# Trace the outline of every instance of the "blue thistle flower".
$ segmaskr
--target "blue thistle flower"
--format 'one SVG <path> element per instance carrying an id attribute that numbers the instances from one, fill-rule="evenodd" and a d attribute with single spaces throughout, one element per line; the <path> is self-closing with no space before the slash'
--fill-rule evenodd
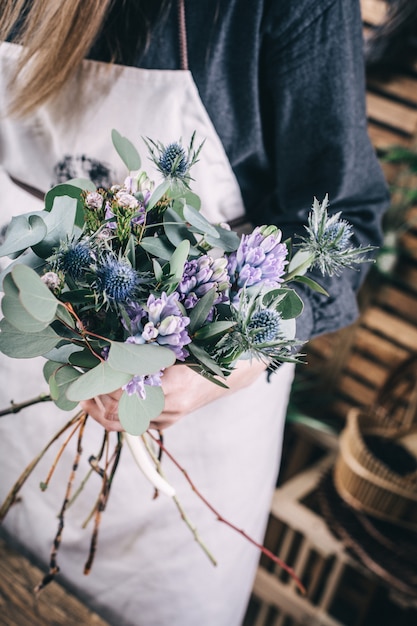
<path id="1" fill-rule="evenodd" d="M 253 331 L 258 331 L 253 333 L 252 338 L 253 343 L 258 344 L 264 344 L 273 341 L 278 337 L 280 329 L 281 317 L 278 312 L 268 309 L 256 311 L 251 318 L 248 326 L 248 330 Z"/>
<path id="2" fill-rule="evenodd" d="M 188 168 L 188 160 L 185 151 L 180 144 L 175 142 L 170 144 L 161 152 L 158 163 L 159 168 L 166 177 L 175 177 L 182 178 L 186 175 Z"/>
<path id="3" fill-rule="evenodd" d="M 108 255 L 97 268 L 96 272 L 98 288 L 102 291 L 107 299 L 116 303 L 120 303 L 129 301 L 133 299 L 137 293 L 139 284 L 139 275 L 126 260 L 118 260 Z"/>
<path id="4" fill-rule="evenodd" d="M 78 242 L 74 244 L 66 245 L 58 251 L 56 262 L 56 268 L 62 271 L 74 280 L 80 280 L 89 268 L 93 259 L 93 255 L 90 246 L 85 242 Z"/>

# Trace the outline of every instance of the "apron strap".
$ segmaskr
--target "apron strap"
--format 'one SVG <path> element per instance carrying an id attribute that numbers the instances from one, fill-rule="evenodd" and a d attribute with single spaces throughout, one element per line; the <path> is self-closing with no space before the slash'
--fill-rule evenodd
<path id="1" fill-rule="evenodd" d="M 188 59 L 187 36 L 186 28 L 186 24 L 185 7 L 184 0 L 177 0 L 178 23 L 179 27 L 179 38 L 180 58 L 181 70 L 189 70 Z"/>

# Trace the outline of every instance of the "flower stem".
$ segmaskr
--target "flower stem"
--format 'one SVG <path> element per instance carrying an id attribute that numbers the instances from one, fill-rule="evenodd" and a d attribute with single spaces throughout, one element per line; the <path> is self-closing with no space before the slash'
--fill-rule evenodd
<path id="1" fill-rule="evenodd" d="M 7 409 L 0 410 L 0 417 L 20 412 L 21 410 L 25 408 L 39 403 L 51 401 L 51 396 L 47 394 L 41 394 L 34 398 L 20 403 L 16 403 L 12 400 L 10 405 Z"/>

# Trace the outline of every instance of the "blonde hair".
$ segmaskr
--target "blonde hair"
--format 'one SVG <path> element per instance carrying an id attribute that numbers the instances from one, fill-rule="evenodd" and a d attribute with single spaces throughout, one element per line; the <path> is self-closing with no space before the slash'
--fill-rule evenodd
<path id="1" fill-rule="evenodd" d="M 113 0 L 30 0 L 0 0 L 0 40 L 10 38 L 23 46 L 18 62 L 10 83 L 13 93 L 11 108 L 14 114 L 25 115 L 52 97 L 66 82 L 76 70 L 97 37 Z"/>

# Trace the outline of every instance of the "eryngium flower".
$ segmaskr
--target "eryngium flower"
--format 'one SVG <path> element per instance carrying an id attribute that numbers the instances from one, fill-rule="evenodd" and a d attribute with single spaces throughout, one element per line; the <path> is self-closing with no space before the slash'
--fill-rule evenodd
<path id="1" fill-rule="evenodd" d="M 315 197 L 308 219 L 308 225 L 306 226 L 307 236 L 301 238 L 303 242 L 298 249 L 309 253 L 313 259 L 311 267 L 318 267 L 323 275 L 338 275 L 345 268 L 352 268 L 354 264 L 371 261 L 362 255 L 375 249 L 371 246 L 365 247 L 353 247 L 350 242 L 353 232 L 351 225 L 346 221 L 340 218 L 341 211 L 329 217 L 327 209 L 329 203 L 327 194 L 321 204 Z"/>
<path id="2" fill-rule="evenodd" d="M 135 375 L 127 384 L 123 386 L 123 390 L 129 395 L 137 394 L 141 399 L 146 400 L 146 392 L 145 385 L 152 386 L 161 386 L 161 377 L 164 373 L 161 371 L 154 374 L 148 375 Z"/>
<path id="3" fill-rule="evenodd" d="M 183 315 L 178 305 L 179 295 L 176 291 L 168 296 L 164 291 L 158 298 L 152 294 L 148 297 L 147 303 L 143 307 L 137 303 L 133 303 L 127 307 L 127 312 L 130 319 L 132 336 L 127 338 L 127 343 L 141 344 L 154 342 L 169 348 L 175 353 L 177 359 L 183 361 L 188 356 L 188 352 L 184 348 L 191 340 L 185 328 L 191 323 L 189 318 Z"/>
<path id="4" fill-rule="evenodd" d="M 55 264 L 55 268 L 63 272 L 74 280 L 80 280 L 89 268 L 94 259 L 93 253 L 88 243 L 86 242 L 78 242 L 74 244 L 63 244 L 60 248 L 57 253 Z"/>
<path id="5" fill-rule="evenodd" d="M 214 288 L 216 292 L 214 304 L 227 301 L 227 291 L 230 287 L 229 277 L 227 271 L 227 259 L 223 257 L 215 259 L 207 255 L 204 255 L 199 258 L 188 261 L 185 264 L 182 278 L 177 289 L 180 295 L 180 300 L 184 305 L 186 309 L 192 309 L 197 303 L 201 297 Z"/>
<path id="6" fill-rule="evenodd" d="M 179 143 L 175 142 L 168 145 L 161 153 L 158 162 L 159 168 L 166 177 L 177 177 L 182 178 L 187 173 L 188 165 L 187 157 L 184 149 Z"/>
<path id="7" fill-rule="evenodd" d="M 285 244 L 281 243 L 282 232 L 274 226 L 256 227 L 250 235 L 243 235 L 237 251 L 230 254 L 228 262 L 228 271 L 232 285 L 232 291 L 236 294 L 244 287 L 249 287 L 255 285 L 264 285 L 270 287 L 278 286 L 282 281 L 282 277 L 285 271 L 285 266 L 288 262 L 286 258 L 288 250 Z"/>
<path id="8" fill-rule="evenodd" d="M 255 312 L 252 316 L 247 327 L 252 337 L 253 344 L 262 344 L 274 341 L 279 335 L 280 329 L 281 317 L 278 312 L 268 309 L 263 309 Z"/>
<path id="9" fill-rule="evenodd" d="M 106 300 L 118 303 L 130 302 L 137 294 L 140 280 L 138 274 L 126 260 L 119 260 L 111 256 L 106 256 L 97 267 L 96 271 L 97 281 L 97 287 L 103 294 Z"/>

